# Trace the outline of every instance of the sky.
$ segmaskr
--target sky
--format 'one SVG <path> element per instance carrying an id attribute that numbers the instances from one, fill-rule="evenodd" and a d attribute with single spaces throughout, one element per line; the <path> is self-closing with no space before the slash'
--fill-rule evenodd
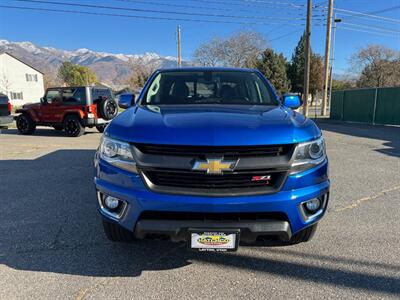
<path id="1" fill-rule="evenodd" d="M 153 52 L 163 55 L 176 56 L 176 26 L 182 26 L 182 54 L 184 59 L 190 60 L 195 50 L 199 45 L 216 36 L 225 37 L 241 30 L 254 30 L 263 35 L 272 49 L 283 53 L 289 60 L 305 26 L 306 0 L 128 0 L 50 0 L 56 2 L 88 5 L 107 6 L 109 8 L 100 8 L 71 6 L 13 0 L 0 0 L 0 6 L 12 6 L 73 11 L 85 11 L 93 14 L 64 13 L 51 11 L 34 11 L 0 7 L 0 38 L 12 41 L 30 41 L 40 46 L 46 46 L 69 50 L 88 48 L 95 51 L 130 54 L 140 54 L 146 52 Z M 337 27 L 336 35 L 334 73 L 340 74 L 351 72 L 348 61 L 352 54 L 359 49 L 369 44 L 380 44 L 400 50 L 400 0 L 335 0 L 336 17 L 343 20 Z M 313 21 L 311 40 L 313 52 L 324 55 L 326 29 L 325 22 L 327 0 L 314 0 Z M 127 15 L 132 17 L 96 15 L 92 13 Z M 354 15 L 352 11 L 361 12 L 368 15 Z M 203 22 L 199 21 L 216 21 L 221 23 Z M 166 18 L 161 20 L 151 18 Z M 110 9 L 115 7 L 124 9 Z"/>

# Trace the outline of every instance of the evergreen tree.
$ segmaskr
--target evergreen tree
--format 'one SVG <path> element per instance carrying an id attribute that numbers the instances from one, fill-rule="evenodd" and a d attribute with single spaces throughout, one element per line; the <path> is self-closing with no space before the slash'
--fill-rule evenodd
<path id="1" fill-rule="evenodd" d="M 288 77 L 291 83 L 291 91 L 303 94 L 304 81 L 305 59 L 306 36 L 305 32 L 300 39 L 296 47 L 294 52 L 290 63 L 288 67 Z M 324 72 L 323 59 L 320 55 L 312 53 L 314 52 L 310 48 L 310 76 L 309 81 L 310 93 L 312 96 L 313 100 L 316 94 L 316 93 L 322 89 L 323 85 Z"/>
<path id="2" fill-rule="evenodd" d="M 292 58 L 288 68 L 288 78 L 290 79 L 292 92 L 304 93 L 303 92 L 304 80 L 305 58 L 306 34 L 305 36 L 305 32 L 300 39 L 298 43 L 292 56 Z"/>
<path id="3" fill-rule="evenodd" d="M 261 72 L 268 78 L 279 94 L 283 94 L 289 90 L 289 82 L 287 76 L 287 61 L 283 54 L 279 54 L 275 52 L 270 48 L 266 48 L 262 54 L 260 59 L 256 61 L 255 66 Z"/>

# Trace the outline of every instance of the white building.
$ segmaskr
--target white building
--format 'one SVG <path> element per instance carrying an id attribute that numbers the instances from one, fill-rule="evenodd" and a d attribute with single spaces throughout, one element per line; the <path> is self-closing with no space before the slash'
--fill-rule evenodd
<path id="1" fill-rule="evenodd" d="M 0 93 L 6 94 L 9 98 L 11 103 L 17 107 L 29 102 L 39 102 L 40 98 L 44 96 L 44 92 L 43 73 L 8 53 L 0 53 Z"/>

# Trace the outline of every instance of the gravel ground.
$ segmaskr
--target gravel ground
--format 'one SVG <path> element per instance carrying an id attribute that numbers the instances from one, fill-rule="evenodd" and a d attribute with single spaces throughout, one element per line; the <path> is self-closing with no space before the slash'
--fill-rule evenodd
<path id="1" fill-rule="evenodd" d="M 319 125 L 323 129 L 327 142 L 332 186 L 329 210 L 312 242 L 288 247 L 241 247 L 237 253 L 216 254 L 187 252 L 184 245 L 157 241 L 144 241 L 130 245 L 113 244 L 105 238 L 96 209 L 92 179 L 92 163 L 94 151 L 101 135 L 92 130 L 80 138 L 67 138 L 61 133 L 48 129 L 38 129 L 36 136 L 19 136 L 13 128 L 2 133 L 0 138 L 0 299 L 131 299 L 204 298 L 223 299 L 246 298 L 250 299 L 335 298 L 359 298 L 363 299 L 384 298 L 400 298 L 400 143 L 400 128 L 344 124 L 321 121 Z"/>

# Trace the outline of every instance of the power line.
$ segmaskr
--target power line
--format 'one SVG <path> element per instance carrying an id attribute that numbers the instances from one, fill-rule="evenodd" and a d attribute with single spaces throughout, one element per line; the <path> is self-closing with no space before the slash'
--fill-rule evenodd
<path id="1" fill-rule="evenodd" d="M 128 8 L 112 6 L 96 5 L 76 3 L 65 2 L 61 2 L 38 0 L 13 0 L 11 1 L 34 3 L 46 4 L 66 6 L 81 7 L 89 8 L 106 9 L 128 11 L 141 12 L 152 13 L 169 14 L 173 14 L 189 16 L 214 17 L 223 18 L 248 19 L 257 19 L 264 20 L 268 19 L 289 21 L 292 20 L 306 20 L 303 18 L 282 18 L 270 17 L 248 16 L 229 15 L 221 14 L 217 14 L 197 13 L 189 12 L 167 11 L 150 9 Z"/>
<path id="2" fill-rule="evenodd" d="M 166 3 L 149 1 L 143 0 L 145 1 L 135 0 L 113 0 L 115 1 L 129 3 L 133 3 L 144 4 L 162 6 L 172 7 L 187 8 L 195 9 L 212 10 L 232 11 L 237 11 L 237 9 L 227 8 L 204 6 L 189 5 L 183 4 Z M 251 10 L 246 10 L 244 11 L 251 12 L 255 12 Z"/>
<path id="3" fill-rule="evenodd" d="M 270 40 L 268 41 L 271 42 L 272 42 L 286 37 L 292 35 L 301 31 L 303 31 L 303 29 L 299 29 L 295 31 L 293 31 L 288 33 L 277 37 Z"/>
<path id="4" fill-rule="evenodd" d="M 241 2 L 253 3 L 264 4 L 283 5 L 298 8 L 305 8 L 305 5 L 303 4 L 299 4 L 291 2 L 281 2 L 273 1 L 255 0 L 241 0 Z"/>
<path id="5" fill-rule="evenodd" d="M 237 8 L 222 7 L 202 6 L 193 5 L 181 4 L 170 3 L 158 2 L 142 0 L 113 0 L 115 1 L 127 3 L 134 3 L 152 5 L 171 7 L 184 8 L 198 9 L 205 10 L 210 10 L 229 11 L 233 11 L 237 12 Z M 250 9 L 241 9 L 241 12 L 249 12 L 253 13 L 257 11 L 255 11 Z M 305 15 L 303 14 L 298 14 L 303 16 Z"/>
<path id="6" fill-rule="evenodd" d="M 104 16 L 114 17 L 133 18 L 142 19 L 159 20 L 174 21 L 195 22 L 229 24 L 256 25 L 276 25 L 299 26 L 304 26 L 304 24 L 298 23 L 265 22 L 253 22 L 235 21 L 229 20 L 207 19 L 197 19 L 187 18 L 169 17 L 153 16 L 109 13 L 77 10 L 55 9 L 32 7 L 27 7 L 7 5 L 0 5 L 3 8 L 23 10 L 64 13 L 77 14 L 91 15 Z M 12 1 L 29 2 L 44 3 L 49 4 L 53 1 L 45 1 L 23 0 L 13 0 Z M 397 31 L 393 31 L 389 29 L 371 26 L 368 26 L 369 29 L 383 30 L 397 33 Z M 275 38 L 270 41 L 274 41 L 285 37 L 290 34 L 284 34 L 286 35 Z M 355 28 L 348 27 L 347 30 L 351 30 L 355 31 L 366 32 L 362 30 L 355 30 Z M 349 26 L 362 26 L 364 25 L 358 24 L 348 23 Z M 73 6 L 75 5 L 69 2 L 69 6 Z M 54 2 L 60 5 L 63 4 L 60 2 Z M 107 8 L 109 7 L 100 6 L 100 8 Z M 152 12 L 154 11 L 145 10 L 145 12 Z M 323 24 L 314 24 L 318 26 Z M 206 15 L 212 17 L 214 15 Z M 296 32 L 291 32 L 292 35 Z M 374 34 L 378 34 L 376 31 Z M 295 31 L 297 32 L 301 30 Z"/>
<path id="7" fill-rule="evenodd" d="M 195 22 L 212 23 L 229 24 L 257 25 L 277 25 L 300 26 L 304 26 L 304 24 L 289 23 L 263 22 L 247 22 L 237 21 L 221 20 L 199 19 L 162 17 L 156 16 L 131 15 L 123 14 L 110 13 L 94 12 L 83 11 L 77 10 L 55 9 L 40 8 L 34 7 L 26 7 L 6 5 L 0 5 L 1 8 L 15 9 L 24 10 L 38 11 L 53 12 L 67 13 L 76 14 L 93 15 L 102 16 L 119 17 L 132 18 L 144 19 L 159 20 L 176 21 Z"/>
<path id="8" fill-rule="evenodd" d="M 374 28 L 372 29 L 383 31 L 396 33 L 400 34 L 400 31 L 378 26 L 373 26 L 361 24 L 345 22 L 342 22 L 342 24 L 346 25 L 350 25 L 356 27 L 364 28 L 369 29 Z"/>
<path id="9" fill-rule="evenodd" d="M 391 7 L 380 10 L 368 12 L 365 14 L 378 14 L 386 12 L 400 9 L 400 6 L 393 6 L 395 7 Z M 354 15 L 346 18 L 347 20 L 355 18 L 358 18 L 359 16 Z"/>
<path id="10" fill-rule="evenodd" d="M 372 14 L 354 11 L 345 9 L 336 8 L 334 9 L 337 13 L 338 12 L 341 14 L 353 16 L 357 16 L 363 18 L 361 17 L 367 18 L 365 17 L 372 18 L 379 19 L 379 20 L 388 22 L 399 23 L 400 25 L 400 20 L 386 17 L 376 15 Z"/>
<path id="11" fill-rule="evenodd" d="M 383 36 L 394 37 L 399 37 L 396 35 L 387 33 L 379 32 L 369 30 L 365 30 L 349 27 L 343 26 L 339 26 L 336 28 L 357 32 L 361 32 L 371 34 Z"/>
<path id="12" fill-rule="evenodd" d="M 259 2 L 251 1 L 254 3 L 250 3 L 250 1 L 241 1 L 240 3 L 231 1 L 211 0 L 190 0 L 192 1 L 201 2 L 209 4 L 225 4 L 238 6 L 242 6 L 253 7 L 255 3 L 256 4 L 263 4 L 271 7 L 278 8 L 282 9 L 282 5 L 284 5 L 289 9 L 302 10 L 305 8 L 303 7 L 295 7 L 284 3 L 278 2 L 269 3 L 265 2 L 261 3 Z"/>
<path id="13" fill-rule="evenodd" d="M 400 5 L 398 6 L 391 7 L 384 9 L 380 10 L 371 12 L 368 13 L 370 14 L 374 14 L 386 12 L 400 9 Z"/>
<path id="14" fill-rule="evenodd" d="M 116 1 L 126 3 L 132 3 L 152 5 L 159 6 L 173 7 L 182 8 L 199 9 L 204 10 L 210 10 L 229 11 L 233 11 L 237 12 L 239 10 L 236 8 L 228 7 L 202 6 L 182 4 L 168 3 L 162 2 L 158 2 L 142 0 L 113 0 Z M 252 5 L 253 9 L 249 9 L 241 8 L 240 10 L 241 12 L 260 13 L 260 10 L 253 6 Z M 285 13 L 290 13 L 292 16 L 294 12 L 294 14 L 300 16 L 305 17 L 305 13 L 301 11 L 296 12 L 292 11 L 287 12 L 286 10 Z M 314 15 L 317 17 L 325 16 L 322 14 L 318 15 Z M 242 5 L 238 3 L 237 3 L 233 3 L 235 5 Z M 281 14 L 285 12 L 279 11 L 280 15 Z M 207 1 L 207 2 L 212 4 L 212 0 L 211 2 Z M 247 8 L 250 5 L 246 5 Z M 279 7 L 280 10 L 283 7 Z"/>

